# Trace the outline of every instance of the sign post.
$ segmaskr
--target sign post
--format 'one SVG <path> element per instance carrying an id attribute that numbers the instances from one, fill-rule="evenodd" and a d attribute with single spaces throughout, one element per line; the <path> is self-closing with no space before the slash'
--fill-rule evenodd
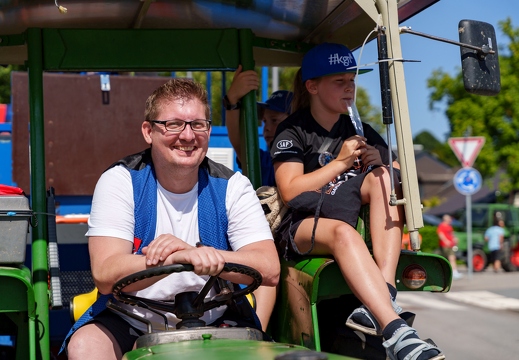
<path id="1" fill-rule="evenodd" d="M 478 155 L 485 142 L 485 137 L 459 137 L 457 138 L 449 138 L 448 142 L 451 148 L 461 163 L 463 168 L 457 171 L 454 177 L 453 182 L 456 189 L 459 193 L 466 196 L 466 215 L 467 249 L 468 278 L 472 278 L 473 270 L 472 228 L 472 206 L 471 195 L 478 192 L 481 188 L 482 184 L 482 178 L 479 172 L 471 167 Z"/>

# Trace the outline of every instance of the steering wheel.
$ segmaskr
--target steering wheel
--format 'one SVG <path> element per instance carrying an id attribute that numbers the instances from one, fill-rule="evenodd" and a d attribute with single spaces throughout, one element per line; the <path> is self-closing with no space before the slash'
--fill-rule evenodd
<path id="1" fill-rule="evenodd" d="M 258 271 L 250 267 L 243 265 L 231 263 L 226 263 L 221 271 L 232 272 L 247 275 L 253 280 L 251 284 L 242 289 L 232 290 L 227 287 L 212 299 L 208 302 L 204 302 L 205 297 L 219 277 L 217 276 L 211 276 L 202 289 L 198 293 L 194 291 L 179 293 L 175 296 L 175 303 L 148 299 L 128 294 L 123 292 L 124 288 L 136 282 L 157 276 L 188 271 L 192 272 L 195 268 L 190 264 L 174 264 L 161 267 L 154 267 L 132 274 L 121 279 L 113 286 L 112 293 L 115 299 L 121 302 L 151 310 L 159 310 L 175 314 L 181 321 L 176 325 L 177 329 L 184 327 L 200 327 L 205 326 L 205 322 L 200 319 L 206 311 L 223 305 L 227 305 L 230 301 L 248 294 L 254 291 L 261 285 L 262 277 Z"/>

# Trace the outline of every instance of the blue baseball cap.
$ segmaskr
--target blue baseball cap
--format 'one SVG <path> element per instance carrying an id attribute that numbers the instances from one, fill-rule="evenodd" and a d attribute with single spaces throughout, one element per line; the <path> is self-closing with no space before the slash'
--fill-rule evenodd
<path id="1" fill-rule="evenodd" d="M 293 93 L 289 91 L 283 90 L 279 90 L 272 93 L 270 97 L 264 102 L 258 102 L 257 105 L 262 108 L 266 108 L 278 112 L 290 114 L 291 110 L 291 104 L 293 97 Z"/>
<path id="2" fill-rule="evenodd" d="M 348 73 L 353 73 L 357 71 L 357 65 L 354 57 L 351 51 L 344 45 L 335 43 L 321 43 L 310 50 L 304 55 L 302 63 L 302 79 L 303 83 L 310 79 L 316 78 L 329 75 Z M 373 69 L 359 69 L 358 73 L 361 74 L 374 70 Z"/>

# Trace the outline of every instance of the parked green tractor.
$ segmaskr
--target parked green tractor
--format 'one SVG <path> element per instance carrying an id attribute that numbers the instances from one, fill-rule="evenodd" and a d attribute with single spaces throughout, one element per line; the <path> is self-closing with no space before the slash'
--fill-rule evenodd
<path id="1" fill-rule="evenodd" d="M 502 252 L 502 268 L 506 271 L 516 271 L 519 267 L 519 208 L 513 206 L 508 204 L 496 204 L 498 203 L 486 204 L 473 204 L 471 212 L 472 228 L 471 234 L 472 242 L 472 257 L 473 271 L 478 272 L 484 271 L 489 263 L 489 252 L 487 243 L 484 238 L 484 233 L 489 227 L 494 225 L 496 220 L 503 220 L 505 224 L 505 237 Z M 467 239 L 468 235 L 466 231 L 456 231 L 455 234 L 458 239 L 458 247 L 457 252 L 458 258 L 467 261 L 468 255 Z M 458 217 L 462 223 L 462 227 L 466 228 L 466 210 L 463 210 Z"/>

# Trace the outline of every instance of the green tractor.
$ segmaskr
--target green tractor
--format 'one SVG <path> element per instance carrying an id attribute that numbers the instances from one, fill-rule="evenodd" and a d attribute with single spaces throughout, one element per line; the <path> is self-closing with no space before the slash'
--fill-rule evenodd
<path id="1" fill-rule="evenodd" d="M 505 224 L 505 237 L 502 252 L 502 267 L 506 272 L 515 271 L 519 268 L 519 208 L 509 204 L 489 203 L 472 204 L 471 216 L 472 226 L 471 234 L 472 248 L 472 260 L 473 270 L 476 272 L 484 271 L 489 263 L 489 252 L 487 244 L 484 238 L 484 233 L 489 227 L 493 226 L 496 220 L 503 220 Z M 455 234 L 458 239 L 458 247 L 457 252 L 458 258 L 467 261 L 468 257 L 467 244 L 468 233 L 465 231 L 456 231 Z M 466 228 L 466 210 L 463 210 L 458 217 L 462 223 L 462 228 Z"/>

